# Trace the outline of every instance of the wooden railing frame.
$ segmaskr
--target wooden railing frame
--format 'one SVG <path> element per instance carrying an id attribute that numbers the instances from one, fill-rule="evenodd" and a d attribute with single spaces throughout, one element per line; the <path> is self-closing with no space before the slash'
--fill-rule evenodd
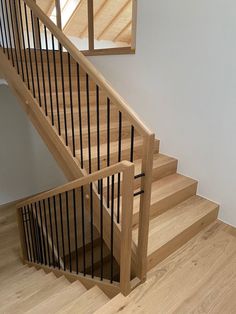
<path id="1" fill-rule="evenodd" d="M 81 187 L 108 177 L 118 173 L 123 173 L 122 196 L 122 215 L 120 243 L 120 292 L 127 296 L 131 290 L 131 267 L 132 245 L 132 226 L 133 204 L 133 195 L 134 173 L 134 164 L 127 161 L 123 161 L 87 176 L 71 182 L 64 185 L 29 198 L 16 205 L 17 210 L 18 224 L 19 228 L 22 259 L 27 262 L 27 251 L 25 243 L 25 239 L 22 218 L 20 214 L 20 210 L 27 205 L 38 202 L 42 200 L 51 198 L 52 197 Z"/>

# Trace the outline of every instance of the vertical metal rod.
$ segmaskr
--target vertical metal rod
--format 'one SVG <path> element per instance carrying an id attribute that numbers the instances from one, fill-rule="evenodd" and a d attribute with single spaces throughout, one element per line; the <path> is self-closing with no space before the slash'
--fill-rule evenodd
<path id="1" fill-rule="evenodd" d="M 59 200 L 60 208 L 60 212 L 61 228 L 61 233 L 62 243 L 63 259 L 64 267 L 64 271 L 66 270 L 66 266 L 65 251 L 64 236 L 64 227 L 63 220 L 62 205 L 62 196 L 63 195 L 59 194 Z"/>
<path id="2" fill-rule="evenodd" d="M 89 85 L 89 77 L 87 73 L 86 74 L 86 87 L 87 105 L 87 119 L 88 137 L 88 147 L 89 165 L 89 174 L 91 174 L 92 170 L 91 150 L 91 142 L 90 125 L 90 102 Z"/>
<path id="3" fill-rule="evenodd" d="M 35 99 L 35 92 L 34 75 L 32 63 L 31 48 L 30 44 L 29 29 L 28 20 L 28 16 L 26 4 L 24 1 L 24 9 L 25 17 L 26 29 L 27 39 L 28 47 L 28 51 L 30 63 L 30 68 L 32 83 L 33 95 Z"/>
<path id="4" fill-rule="evenodd" d="M 47 250 L 48 259 L 48 263 L 49 267 L 51 264 L 50 257 L 50 253 L 49 238 L 48 229 L 47 216 L 46 209 L 45 198 L 43 201 L 43 206 L 44 218 L 45 228 L 46 234 Z"/>
<path id="5" fill-rule="evenodd" d="M 110 245 L 111 255 L 111 262 L 110 277 L 111 275 L 110 281 L 112 284 L 113 280 L 113 272 L 114 264 L 113 266 L 114 261 L 113 256 L 114 238 L 114 175 L 112 175 L 112 180 L 111 197 L 111 241 Z"/>
<path id="6" fill-rule="evenodd" d="M 41 40 L 40 27 L 39 20 L 37 17 L 36 19 L 38 34 L 39 45 L 40 57 L 41 65 L 42 79 L 43 87 L 44 103 L 46 117 L 48 115 L 47 102 L 46 87 L 45 82 L 44 65 L 42 51 L 42 45 Z"/>
<path id="7" fill-rule="evenodd" d="M 30 238 L 29 225 L 29 218 L 28 211 L 27 207 L 24 207 L 24 216 L 26 228 L 26 235 L 28 243 L 29 256 L 29 260 L 32 261 L 32 250 Z"/>
<path id="8" fill-rule="evenodd" d="M 78 274 L 79 271 L 78 266 L 78 240 L 77 225 L 78 221 L 77 216 L 77 211 L 76 200 L 76 196 L 75 189 L 73 189 L 73 201 L 74 217 L 74 224 L 75 240 L 75 245 L 76 261 L 76 273 Z"/>
<path id="9" fill-rule="evenodd" d="M 69 269 L 71 273 L 72 271 L 72 266 L 71 249 L 70 232 L 70 226 L 69 211 L 69 207 L 68 192 L 66 192 L 66 207 L 67 223 L 67 237 L 69 252 Z"/>
<path id="10" fill-rule="evenodd" d="M 29 237 L 30 250 L 31 260 L 32 262 L 34 259 L 34 251 L 33 240 L 31 226 L 30 211 L 29 205 L 27 205 L 27 226 Z"/>
<path id="11" fill-rule="evenodd" d="M 100 164 L 100 107 L 99 109 L 100 105 L 99 90 L 99 86 L 96 85 L 96 104 L 97 122 L 97 170 L 100 170 L 101 165 Z M 100 194 L 100 181 L 98 181 L 98 191 Z"/>
<path id="12" fill-rule="evenodd" d="M 130 161 L 133 162 L 134 160 L 134 128 L 135 127 L 131 126 L 131 142 L 130 157 Z"/>
<path id="13" fill-rule="evenodd" d="M 52 33 L 51 35 L 52 44 L 53 56 L 54 72 L 55 85 L 56 99 L 57 114 L 58 128 L 59 135 L 61 135 L 61 130 L 60 113 L 59 104 L 58 91 L 58 87 L 57 78 L 58 80 L 57 73 L 56 63 L 55 46 L 54 37 Z"/>
<path id="14" fill-rule="evenodd" d="M 36 44 L 35 34 L 34 23 L 34 19 L 32 10 L 30 10 L 31 16 L 32 33 L 33 38 L 33 42 L 34 48 L 33 46 L 34 51 L 34 55 L 36 70 L 37 87 L 38 89 L 38 98 L 40 107 L 42 106 L 41 101 L 41 95 L 39 79 L 38 61 L 37 59 Z"/>
<path id="15" fill-rule="evenodd" d="M 45 25 L 44 26 L 45 43 L 46 49 L 47 66 L 48 73 L 48 77 L 49 93 L 50 100 L 51 116 L 51 120 L 53 127 L 54 125 L 54 118 L 53 105 L 52 92 L 51 75 L 50 64 L 49 55 L 48 46 L 47 29 Z"/>
<path id="16" fill-rule="evenodd" d="M 20 17 L 19 16 L 20 20 L 19 23 L 21 27 L 21 32 L 22 40 L 24 55 L 25 66 L 26 74 L 28 89 L 30 89 L 29 76 L 28 68 L 28 64 L 26 54 L 25 39 L 23 26 L 22 11 L 21 6 L 21 2 L 22 1 L 18 0 L 18 4 Z"/>
<path id="17" fill-rule="evenodd" d="M 73 105 L 72 85 L 71 70 L 71 58 L 69 52 L 68 53 L 68 72 L 69 78 L 68 76 L 69 81 L 69 85 L 70 101 L 71 119 L 72 137 L 72 152 L 74 157 L 76 156 L 75 145 L 75 135 L 74 122 Z"/>
<path id="18" fill-rule="evenodd" d="M 107 98 L 107 167 L 111 166 L 110 165 L 110 100 L 111 99 Z M 107 203 L 108 209 L 110 206 L 110 177 L 107 177 Z"/>
<path id="19" fill-rule="evenodd" d="M 119 110 L 119 131 L 118 148 L 118 162 L 120 162 L 122 157 L 122 114 Z M 121 175 L 122 174 L 118 173 L 118 185 L 117 190 L 118 188 L 117 195 L 117 223 L 120 223 L 120 203 L 121 185 Z"/>
<path id="20" fill-rule="evenodd" d="M 61 69 L 61 77 L 62 89 L 63 101 L 64 119 L 65 138 L 66 146 L 68 146 L 68 138 L 67 121 L 67 114 L 65 98 L 65 90 L 64 77 L 64 73 L 63 56 L 62 46 L 63 45 L 59 44 L 60 57 Z"/>
<path id="21" fill-rule="evenodd" d="M 16 1 L 13 1 L 14 5 L 14 10 L 16 26 L 16 30 L 17 34 L 18 42 L 19 51 L 20 59 L 21 66 L 22 76 L 23 81 L 25 81 L 25 77 L 23 65 L 23 61 L 21 49 L 21 40 L 19 31 L 19 27 L 18 16 L 16 5 Z"/>
<path id="22" fill-rule="evenodd" d="M 5 47 L 5 42 L 3 32 L 2 20 L 0 18 L 0 25 L 1 39 L 2 39 L 1 42 L 1 46 L 3 49 L 4 54 L 5 54 L 5 50 L 6 52 Z"/>
<path id="23" fill-rule="evenodd" d="M 3 23 L 3 27 L 5 35 L 5 40 L 7 53 L 8 59 L 10 59 L 8 47 L 9 46 L 8 41 L 7 32 L 7 28 L 6 24 L 5 15 L 6 9 L 4 13 L 4 8 L 2 0 L 1 1 L 2 17 Z"/>
<path id="24" fill-rule="evenodd" d="M 9 32 L 9 38 L 11 53 L 12 59 L 12 63 L 13 67 L 15 66 L 13 51 L 13 44 L 12 40 L 11 29 L 9 21 L 9 17 L 8 12 L 9 11 L 7 7 L 7 1 L 5 0 L 5 6 L 7 14 L 6 15 L 7 25 Z"/>
<path id="25" fill-rule="evenodd" d="M 82 239 L 83 255 L 83 271 L 85 277 L 86 275 L 86 251 L 85 244 L 86 246 L 85 233 L 85 212 L 84 195 L 84 188 L 82 185 L 81 190 L 81 205 L 82 225 Z"/>
<path id="26" fill-rule="evenodd" d="M 100 185 L 99 183 L 100 189 L 100 245 L 101 249 L 100 254 L 100 279 L 103 280 L 103 180 L 100 180 Z"/>
<path id="27" fill-rule="evenodd" d="M 93 217 L 94 216 L 93 209 L 93 186 L 91 182 L 90 184 L 90 225 L 91 247 L 91 273 L 92 279 L 94 276 L 94 238 L 93 221 L 94 220 Z"/>
<path id="28" fill-rule="evenodd" d="M 40 257 L 39 242 L 37 234 L 36 217 L 36 208 L 34 211 L 34 207 L 32 203 L 31 205 L 32 217 L 32 223 L 34 235 L 35 240 L 35 244 L 36 260 L 38 262 L 40 262 Z"/>
<path id="29" fill-rule="evenodd" d="M 16 43 L 16 38 L 15 31 L 14 22 L 12 8 L 11 2 L 9 2 L 10 15 L 11 19 L 12 34 L 13 34 L 14 47 L 16 62 L 17 71 L 18 75 L 20 73 L 19 70 L 19 64 L 18 55 L 16 47 L 17 46 Z M 3 21 L 4 23 L 4 20 Z"/>
<path id="30" fill-rule="evenodd" d="M 45 265 L 47 265 L 46 252 L 46 247 L 44 234 L 43 229 L 43 223 L 42 214 L 41 201 L 38 202 L 39 207 L 40 223 L 41 234 L 42 240 L 43 256 L 43 260 Z"/>
<path id="31" fill-rule="evenodd" d="M 48 205 L 49 213 L 50 229 L 51 236 L 52 248 L 52 264 L 55 269 L 55 256 L 54 241 L 53 229 L 52 224 L 52 218 L 51 209 L 50 198 L 48 198 Z"/>
<path id="32" fill-rule="evenodd" d="M 30 231 L 32 242 L 33 259 L 34 262 L 36 262 L 36 254 L 35 239 L 33 229 L 33 220 L 32 213 L 33 215 L 32 210 L 32 203 L 30 207 L 28 204 L 27 208 L 28 207 L 29 214 L 30 226 Z"/>
<path id="33" fill-rule="evenodd" d="M 59 243 L 58 230 L 57 215 L 56 202 L 56 198 L 57 197 L 53 196 L 53 201 L 54 213 L 55 229 L 56 242 L 57 248 L 57 255 L 58 259 L 57 261 L 58 265 L 57 265 L 60 270 L 60 258 Z"/>
<path id="34" fill-rule="evenodd" d="M 83 142 L 82 125 L 82 120 L 81 103 L 80 86 L 80 68 L 78 62 L 77 64 L 77 80 L 78 98 L 78 107 L 79 123 L 80 141 L 80 158 L 81 166 L 82 170 L 84 166 L 83 157 Z"/>
<path id="35" fill-rule="evenodd" d="M 23 228 L 24 238 L 25 244 L 26 246 L 27 260 L 29 260 L 29 253 L 27 240 L 26 233 L 26 229 L 24 219 L 24 210 L 25 209 L 21 208 L 21 216 Z"/>
<path id="36" fill-rule="evenodd" d="M 39 215 L 37 205 L 37 203 L 35 203 L 36 220 L 36 225 L 37 235 L 39 243 L 39 251 L 40 263 L 43 264 L 43 256 L 42 241 L 40 230 L 39 223 Z"/>

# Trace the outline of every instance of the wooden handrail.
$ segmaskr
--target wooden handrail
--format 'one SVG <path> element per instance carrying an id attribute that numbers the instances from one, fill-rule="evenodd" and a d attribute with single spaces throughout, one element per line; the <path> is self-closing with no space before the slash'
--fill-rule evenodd
<path id="1" fill-rule="evenodd" d="M 94 81 L 100 88 L 104 90 L 106 94 L 110 99 L 126 117 L 134 127 L 135 127 L 139 134 L 145 136 L 154 134 L 153 132 L 146 127 L 136 114 L 127 104 L 121 96 L 114 90 L 110 84 L 104 77 L 95 67 L 78 49 L 65 35 L 44 13 L 33 0 L 23 0 L 29 7 L 32 11 L 34 15 L 38 17 L 53 34 L 62 45 L 70 54 L 76 62 L 78 62 L 83 69 Z"/>
<path id="2" fill-rule="evenodd" d="M 32 197 L 24 200 L 24 201 L 16 205 L 18 209 L 23 207 L 29 204 L 37 202 L 41 200 L 46 199 L 51 197 L 80 187 L 99 180 L 107 177 L 112 175 L 116 173 L 119 173 L 130 167 L 134 166 L 131 162 L 125 161 L 120 162 L 109 167 L 103 169 L 99 171 L 93 173 L 87 176 L 70 182 L 58 187 L 42 193 Z"/>

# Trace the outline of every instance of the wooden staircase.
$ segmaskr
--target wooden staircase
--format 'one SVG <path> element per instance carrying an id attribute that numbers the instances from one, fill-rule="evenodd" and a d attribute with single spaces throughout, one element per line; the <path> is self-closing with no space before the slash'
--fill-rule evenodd
<path id="1" fill-rule="evenodd" d="M 17 268 L 6 276 L 1 275 L 1 285 L 4 286 L 4 291 L 1 292 L 0 301 L 1 306 L 0 309 L 1 313 L 9 314 L 24 313 L 58 313 L 93 313 L 98 309 L 109 301 L 109 298 L 96 286 L 88 290 L 78 281 L 72 282 L 68 281 L 64 276 L 57 277 L 52 273 L 45 273 L 42 269 L 38 270 L 33 267 L 23 266 L 21 268 Z"/>
<path id="2" fill-rule="evenodd" d="M 203 228 L 215 220 L 218 214 L 218 205 L 197 195 L 197 181 L 177 173 L 177 159 L 160 154 L 160 142 L 142 122 L 96 70 L 31 0 L 21 0 L 53 35 L 61 45 L 60 51 L 43 50 L 42 46 L 20 50 L 25 57 L 18 60 L 19 76 L 6 55 L 12 52 L 2 46 L 0 53 L 0 66 L 6 79 L 21 101 L 24 108 L 67 177 L 70 181 L 82 177 L 81 181 L 75 181 L 63 187 L 42 194 L 18 206 L 21 211 L 35 203 L 51 198 L 58 203 L 57 197 L 60 193 L 64 195 L 89 183 L 92 188 L 86 190 L 87 211 L 97 214 L 90 219 L 98 234 L 101 234 L 100 223 L 101 218 L 98 214 L 98 205 L 104 197 L 102 208 L 105 222 L 112 221 L 105 230 L 104 242 L 118 263 L 122 264 L 121 277 L 128 279 L 123 293 L 129 293 L 137 284 L 132 285 L 129 281 L 138 277 L 139 283 L 145 279 L 147 271 L 165 258 L 194 236 Z M 82 304 L 90 292 L 100 299 L 100 291 L 96 288 L 86 293 L 79 282 L 64 288 L 64 292 L 68 297 L 74 293 L 74 299 Z M 42 312 L 56 303 L 57 295 L 36 305 L 36 312 Z M 73 304 L 71 300 L 57 308 L 57 311 L 67 305 L 67 311 L 73 311 Z M 113 253 L 113 245 L 109 240 L 113 235 L 113 231 L 116 235 L 118 244 Z M 103 192 L 99 191 L 98 180 L 104 180 Z M 30 77 L 30 63 L 32 80 L 22 82 L 22 77 Z M 129 183 L 126 175 L 119 176 L 122 171 L 129 171 Z M 45 231 L 46 224 L 41 219 L 40 227 Z M 96 201 L 96 207 L 91 209 L 91 199 Z M 127 274 L 125 270 L 125 253 L 127 253 Z M 107 301 L 101 295 L 101 303 Z M 123 196 L 120 193 L 121 184 L 123 188 Z M 25 226 L 21 220 L 21 230 Z M 58 304 L 62 303 L 58 294 Z M 28 249 L 25 248 L 24 260 Z M 17 62 L 12 53 L 13 62 Z M 105 180 L 110 175 L 112 180 Z M 129 260 L 132 260 L 130 271 Z M 129 220 L 129 212 L 133 216 Z M 47 274 L 47 278 L 54 279 Z M 123 206 L 119 208 L 121 201 Z M 59 262 L 62 257 L 58 256 Z M 134 167 L 134 177 L 132 172 Z"/>

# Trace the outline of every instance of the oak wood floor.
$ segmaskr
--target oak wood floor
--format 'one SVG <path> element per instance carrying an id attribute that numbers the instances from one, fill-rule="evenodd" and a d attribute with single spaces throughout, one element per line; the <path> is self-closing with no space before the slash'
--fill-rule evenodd
<path id="1" fill-rule="evenodd" d="M 236 229 L 233 228 L 219 221 L 217 221 L 202 231 L 195 237 L 185 245 L 154 268 L 148 274 L 148 280 L 142 285 L 137 288 L 126 298 L 120 294 L 95 313 L 155 313 L 159 314 L 176 313 L 180 314 L 199 313 L 230 314 L 236 314 Z M 0 293 L 4 288 L 1 284 L 1 279 L 5 278 L 9 273 L 17 268 L 22 267 L 19 257 L 19 247 L 17 229 L 14 206 L 0 208 Z"/>

